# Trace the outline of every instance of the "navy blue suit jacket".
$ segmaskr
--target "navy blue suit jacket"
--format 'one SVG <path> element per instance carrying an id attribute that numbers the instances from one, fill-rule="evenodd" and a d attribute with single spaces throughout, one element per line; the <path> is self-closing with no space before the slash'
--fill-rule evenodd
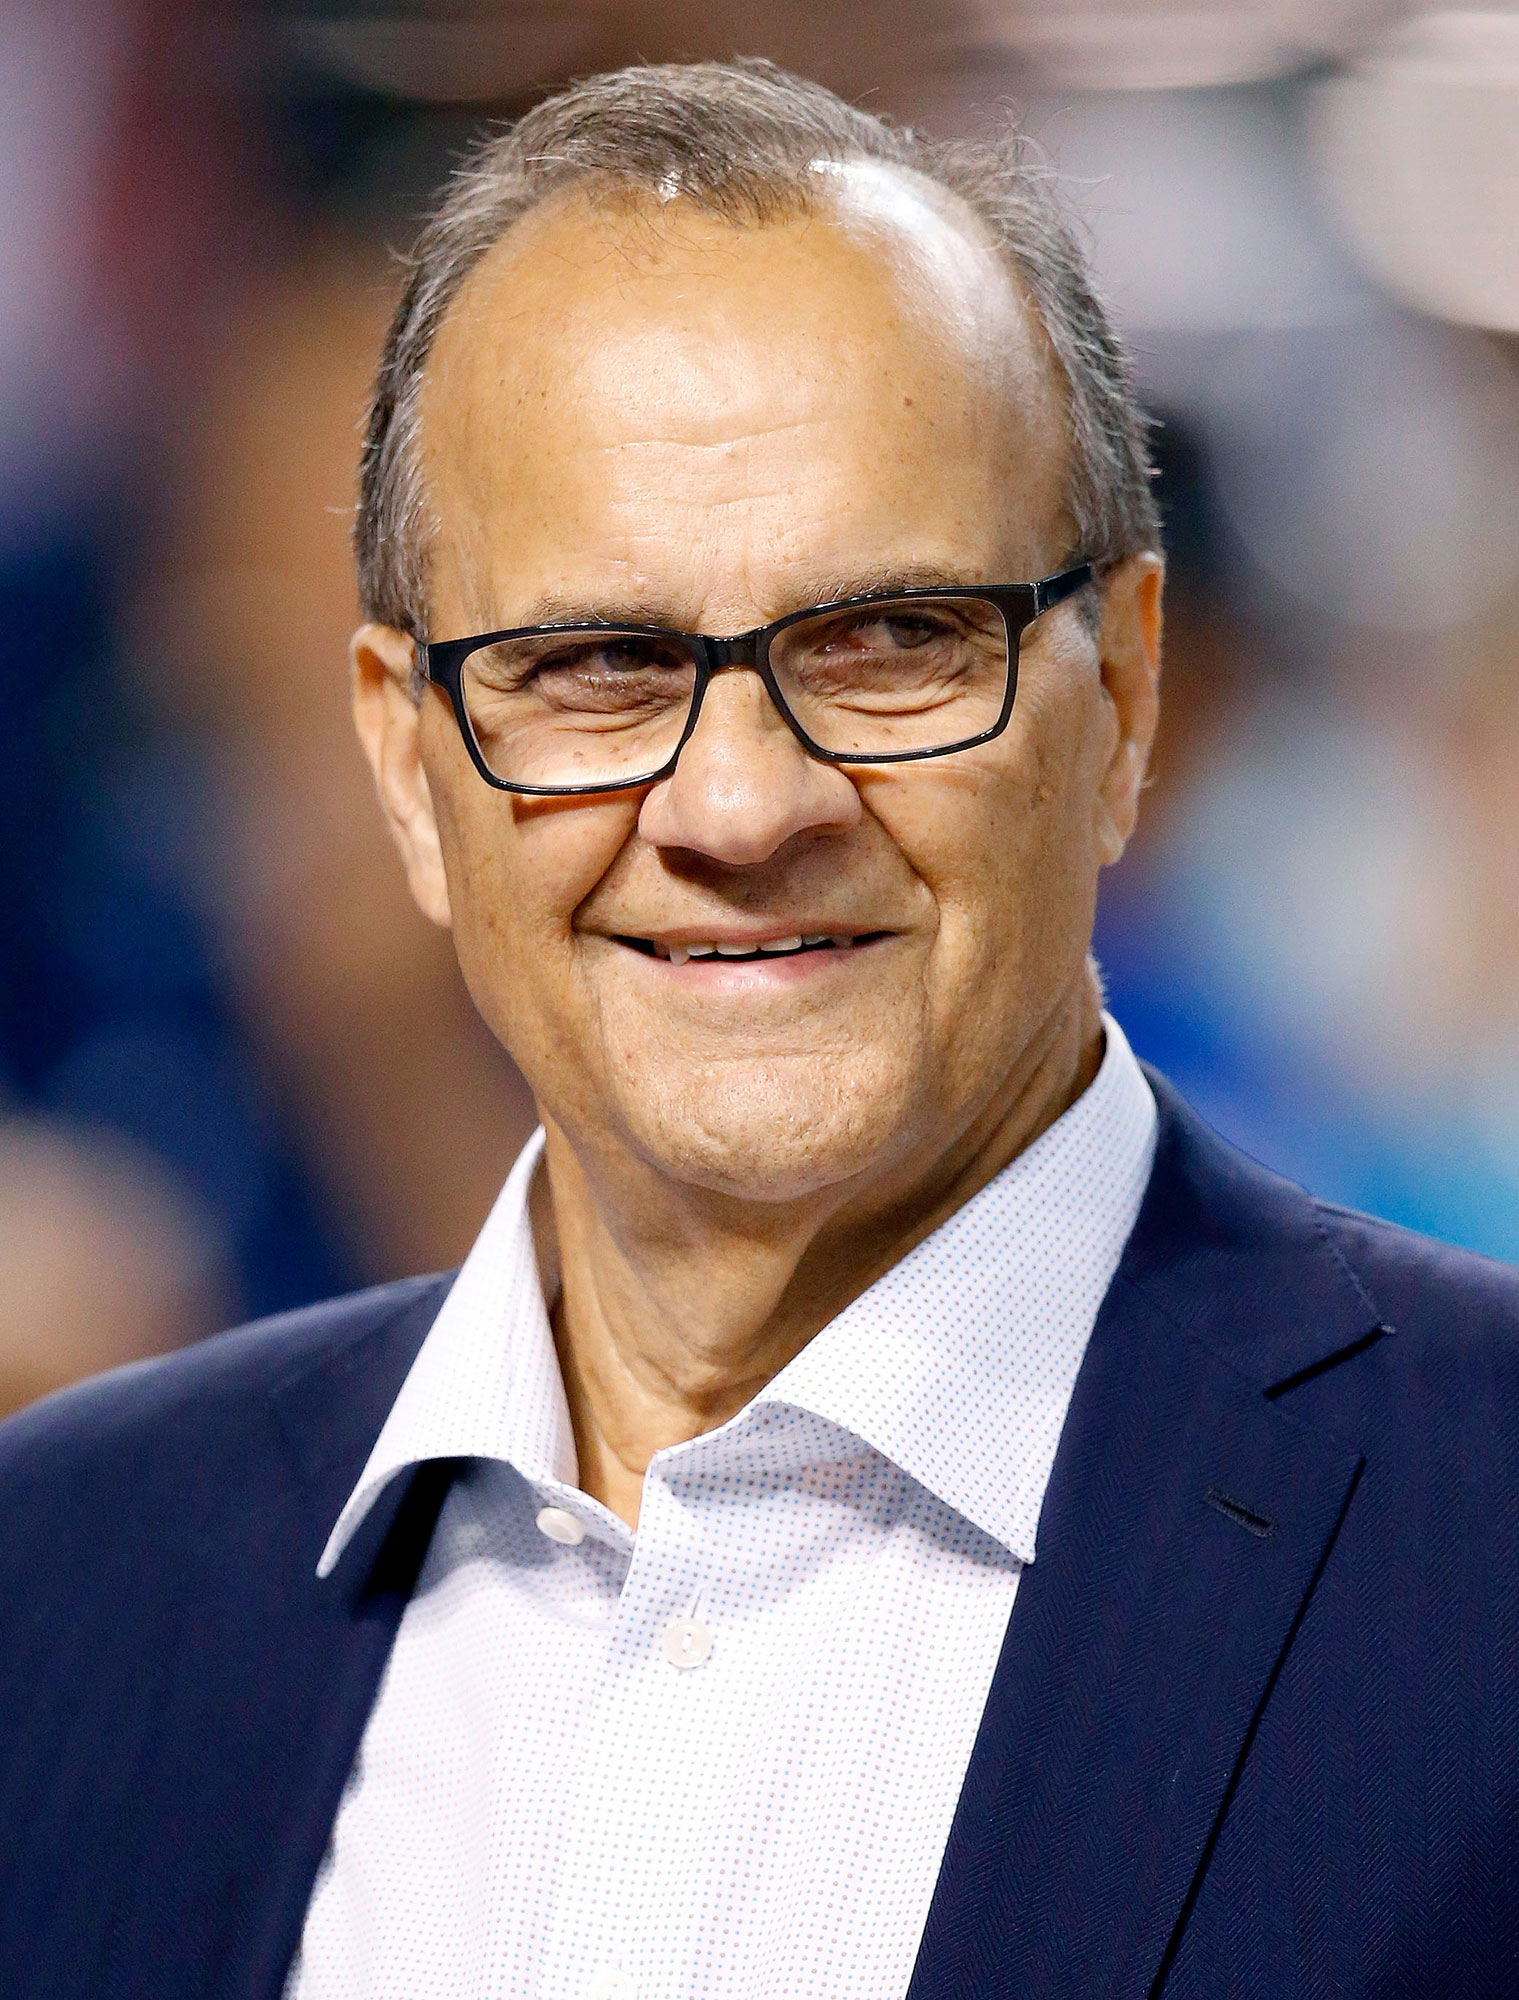
<path id="1" fill-rule="evenodd" d="M 1007 1996 L 1519 1995 L 1519 1274 L 1319 1204 L 1228 1150 L 1157 1080 L 1162 1117 L 1156 1166 L 1139 1221 L 1093 1333 L 953 1826 L 911 1989 L 911 2000 Z M 0 1995 L 63 2000 L 276 2000 L 343 1786 L 452 1468 L 432 1466 L 395 1485 L 329 1580 L 316 1580 L 317 1557 L 449 1284 L 438 1277 L 393 1285 L 233 1334 L 53 1398 L 0 1431 Z"/>

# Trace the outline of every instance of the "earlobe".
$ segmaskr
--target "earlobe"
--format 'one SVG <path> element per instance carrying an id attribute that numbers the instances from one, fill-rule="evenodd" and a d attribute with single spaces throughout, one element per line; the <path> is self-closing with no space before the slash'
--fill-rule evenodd
<path id="1" fill-rule="evenodd" d="M 442 928 L 451 927 L 451 911 L 435 813 L 422 754 L 422 712 L 412 690 L 414 647 L 410 636 L 386 626 L 366 623 L 356 631 L 350 645 L 352 707 L 356 730 L 372 771 L 382 810 L 405 867 L 413 897 L 426 916 Z"/>
<path id="2" fill-rule="evenodd" d="M 1133 832 L 1159 714 L 1164 566 L 1160 555 L 1146 551 L 1119 564 L 1106 580 L 1099 643 L 1101 680 L 1114 725 L 1109 757 L 1099 789 L 1095 832 L 1099 862 L 1106 867 L 1120 859 Z"/>

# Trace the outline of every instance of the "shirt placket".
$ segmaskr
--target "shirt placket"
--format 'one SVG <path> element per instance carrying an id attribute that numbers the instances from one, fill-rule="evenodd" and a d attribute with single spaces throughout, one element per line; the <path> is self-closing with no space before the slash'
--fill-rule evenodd
<path id="1" fill-rule="evenodd" d="M 723 1635 L 713 1622 L 708 1584 L 720 1554 L 712 1545 L 711 1522 L 666 1454 L 648 1469 L 632 1558 L 587 1708 L 586 1740 L 568 1810 L 554 1918 L 544 1953 L 540 2000 L 684 2000 L 701 1899 L 693 1893 L 700 1866 L 701 1830 L 709 1809 L 704 1743 L 720 1723 Z"/>

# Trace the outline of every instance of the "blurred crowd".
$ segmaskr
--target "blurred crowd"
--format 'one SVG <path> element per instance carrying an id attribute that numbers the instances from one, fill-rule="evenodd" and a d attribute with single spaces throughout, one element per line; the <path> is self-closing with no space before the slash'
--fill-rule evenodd
<path id="1" fill-rule="evenodd" d="M 482 121 L 511 114 L 567 76 L 638 56 L 767 53 L 904 120 L 952 135 L 1017 115 L 1061 172 L 1138 360 L 1155 431 L 1171 567 L 1167 712 L 1140 839 L 1107 884 L 1097 943 L 1111 1001 L 1139 1052 L 1167 1071 L 1229 1137 L 1319 1192 L 1511 1260 L 1519 1249 L 1519 11 L 1348 0 L 1172 7 L 1149 0 L 979 0 L 807 10 L 795 4 L 426 4 L 349 0 L 215 10 L 183 0 L 12 0 L 0 16 L 9 115 L 0 127 L 0 589 L 7 613 L 0 651 L 0 1409 L 95 1369 L 335 1290 L 461 1257 L 533 1119 L 525 1087 L 473 1015 L 448 946 L 411 908 L 347 725 L 344 649 L 356 609 L 347 540 L 366 383 L 422 202 Z"/>

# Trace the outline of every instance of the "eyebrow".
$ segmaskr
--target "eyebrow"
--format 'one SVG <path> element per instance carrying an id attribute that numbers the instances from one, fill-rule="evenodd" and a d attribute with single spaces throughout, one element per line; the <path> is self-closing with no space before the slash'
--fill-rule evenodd
<path id="1" fill-rule="evenodd" d="M 787 590 L 782 606 L 773 612 L 773 618 L 786 617 L 791 612 L 859 597 L 890 595 L 924 589 L 950 589 L 992 580 L 967 575 L 941 564 L 924 562 L 892 565 L 847 572 L 813 573 L 795 590 Z M 674 630 L 690 630 L 671 606 L 625 598 L 578 596 L 549 592 L 538 595 L 525 607 L 518 624 L 500 629 L 574 625 L 651 626 Z"/>

